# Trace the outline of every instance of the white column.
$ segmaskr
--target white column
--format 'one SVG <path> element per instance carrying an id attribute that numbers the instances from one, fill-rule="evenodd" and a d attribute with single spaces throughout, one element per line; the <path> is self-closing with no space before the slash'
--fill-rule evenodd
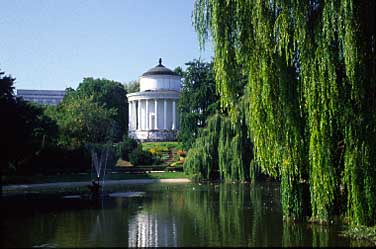
<path id="1" fill-rule="evenodd" d="M 137 108 L 139 109 L 137 109 L 138 113 L 138 119 L 137 130 L 141 130 L 141 100 L 138 100 L 138 104 Z"/>
<path id="2" fill-rule="evenodd" d="M 132 101 L 129 101 L 129 122 L 130 126 L 129 129 L 131 130 L 133 129 L 133 125 L 132 120 L 133 122 L 133 118 L 132 115 L 133 117 Z"/>
<path id="3" fill-rule="evenodd" d="M 164 99 L 164 109 L 163 116 L 164 114 L 163 119 L 163 127 L 166 131 L 167 128 L 166 126 L 167 112 L 167 101 L 168 100 Z"/>
<path id="4" fill-rule="evenodd" d="M 145 109 L 145 129 L 148 130 L 149 130 L 149 120 L 148 116 L 149 118 L 149 113 L 148 108 L 149 110 L 148 105 L 148 99 L 146 99 L 145 106 L 146 104 Z"/>
<path id="5" fill-rule="evenodd" d="M 158 110 L 157 99 L 155 99 L 155 107 L 154 105 L 155 109 L 154 113 L 155 111 L 155 129 L 158 129 L 158 115 L 157 114 Z"/>
<path id="6" fill-rule="evenodd" d="M 173 100 L 172 111 L 172 130 L 175 130 L 176 128 L 176 102 L 177 101 Z"/>
<path id="7" fill-rule="evenodd" d="M 129 114 L 128 121 L 128 130 L 131 130 L 132 128 L 132 103 L 130 100 L 128 103 L 128 110 Z"/>
<path id="8" fill-rule="evenodd" d="M 132 129 L 136 130 L 137 128 L 137 110 L 136 101 L 132 101 L 133 107 L 133 126 L 134 128 Z"/>
<path id="9" fill-rule="evenodd" d="M 138 108 L 137 110 L 138 106 L 138 101 L 134 101 L 134 122 L 135 130 L 139 129 L 138 128 L 138 122 L 137 124 L 138 120 Z"/>

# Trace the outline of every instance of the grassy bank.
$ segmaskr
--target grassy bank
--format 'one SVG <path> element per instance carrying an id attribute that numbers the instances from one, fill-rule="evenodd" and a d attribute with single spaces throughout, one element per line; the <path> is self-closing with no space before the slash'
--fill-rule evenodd
<path id="1" fill-rule="evenodd" d="M 182 145 L 181 142 L 173 141 L 169 142 L 144 142 L 142 143 L 142 147 L 145 151 L 146 150 L 156 147 L 164 147 L 171 148 L 182 149 Z"/>
<path id="2" fill-rule="evenodd" d="M 74 174 L 66 174 L 46 175 L 24 176 L 2 176 L 2 185 L 15 184 L 26 184 L 47 183 L 60 182 L 91 181 L 91 173 L 76 173 Z M 139 174 L 116 172 L 118 173 L 108 173 L 105 178 L 105 180 L 117 180 L 140 179 L 161 179 L 184 178 L 188 177 L 182 172 L 162 172 L 140 173 Z"/>
<path id="3" fill-rule="evenodd" d="M 376 226 L 371 227 L 361 226 L 357 226 L 355 227 L 351 227 L 343 233 L 343 235 L 357 240 L 367 240 L 374 244 L 376 247 Z"/>

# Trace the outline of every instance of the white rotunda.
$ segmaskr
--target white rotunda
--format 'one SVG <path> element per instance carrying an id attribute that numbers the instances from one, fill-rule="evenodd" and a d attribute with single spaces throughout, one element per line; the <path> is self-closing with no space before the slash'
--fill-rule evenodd
<path id="1" fill-rule="evenodd" d="M 162 65 L 162 60 L 159 58 L 159 64 L 146 72 L 139 77 L 140 87 L 140 92 L 131 93 L 127 95 L 129 106 L 129 136 L 142 141 L 171 141 L 176 140 L 176 135 L 179 128 L 179 114 L 177 110 L 177 104 L 179 97 L 181 86 L 181 77 L 171 70 Z"/>

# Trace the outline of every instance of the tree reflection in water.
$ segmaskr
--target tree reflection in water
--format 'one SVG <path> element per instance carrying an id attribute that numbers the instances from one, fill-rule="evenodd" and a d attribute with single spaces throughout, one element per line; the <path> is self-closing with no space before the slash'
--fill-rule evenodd
<path id="1" fill-rule="evenodd" d="M 45 244 L 55 244 L 59 247 L 109 247 L 176 246 L 311 246 L 338 246 L 363 245 L 338 236 L 339 226 L 325 226 L 306 223 L 295 223 L 283 222 L 280 200 L 280 191 L 278 183 L 270 183 L 242 184 L 158 184 L 127 186 L 122 186 L 111 191 L 141 191 L 146 193 L 142 196 L 129 198 L 119 197 L 110 197 L 103 199 L 103 203 L 91 203 L 86 200 L 75 199 L 43 200 L 32 201 L 23 199 L 16 202 L 7 199 L 4 208 L 3 233 L 5 237 L 2 241 L 2 247 L 28 247 Z M 17 211 L 17 207 L 23 207 L 23 212 Z"/>

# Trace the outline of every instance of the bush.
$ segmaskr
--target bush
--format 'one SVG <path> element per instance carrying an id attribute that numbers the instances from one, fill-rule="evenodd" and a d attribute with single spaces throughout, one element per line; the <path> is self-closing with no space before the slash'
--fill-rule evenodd
<path id="1" fill-rule="evenodd" d="M 61 146 L 49 146 L 31 156 L 29 160 L 25 161 L 19 168 L 16 173 L 19 175 L 33 175 L 42 173 L 43 174 L 69 173 L 86 172 L 91 170 L 92 166 L 92 161 L 90 153 L 90 149 L 94 149 L 99 152 L 102 149 L 107 148 L 109 151 L 107 158 L 107 168 L 114 166 L 117 160 L 116 151 L 112 144 L 90 144 L 85 147 L 83 146 L 75 148 L 68 148 Z"/>
<path id="2" fill-rule="evenodd" d="M 178 150 L 177 153 L 180 157 L 186 157 L 186 151 L 182 150 Z"/>
<path id="3" fill-rule="evenodd" d="M 132 151 L 129 155 L 129 160 L 134 166 L 141 165 L 150 165 L 154 162 L 152 154 L 148 151 L 143 151 L 141 145 L 138 145 L 137 148 Z"/>
<path id="4" fill-rule="evenodd" d="M 73 149 L 69 149 L 58 146 L 52 146 L 44 149 L 39 153 L 34 155 L 30 160 L 24 164 L 16 174 L 23 175 L 33 175 L 39 173 L 50 174 L 48 173 L 67 172 L 71 173 L 76 172 L 80 172 L 90 170 L 91 166 L 91 160 L 90 155 L 84 147 L 81 147 Z"/>
<path id="5" fill-rule="evenodd" d="M 167 152 L 169 151 L 168 147 L 159 145 L 155 146 L 157 147 L 153 147 L 148 150 L 152 155 L 154 159 L 157 164 L 161 162 L 163 154 L 169 153 Z"/>
<path id="6" fill-rule="evenodd" d="M 136 140 L 126 136 L 122 139 L 124 140 L 118 144 L 118 149 L 119 157 L 120 157 L 124 160 L 129 161 L 129 156 L 132 151 L 137 148 L 138 144 L 138 143 Z"/>

